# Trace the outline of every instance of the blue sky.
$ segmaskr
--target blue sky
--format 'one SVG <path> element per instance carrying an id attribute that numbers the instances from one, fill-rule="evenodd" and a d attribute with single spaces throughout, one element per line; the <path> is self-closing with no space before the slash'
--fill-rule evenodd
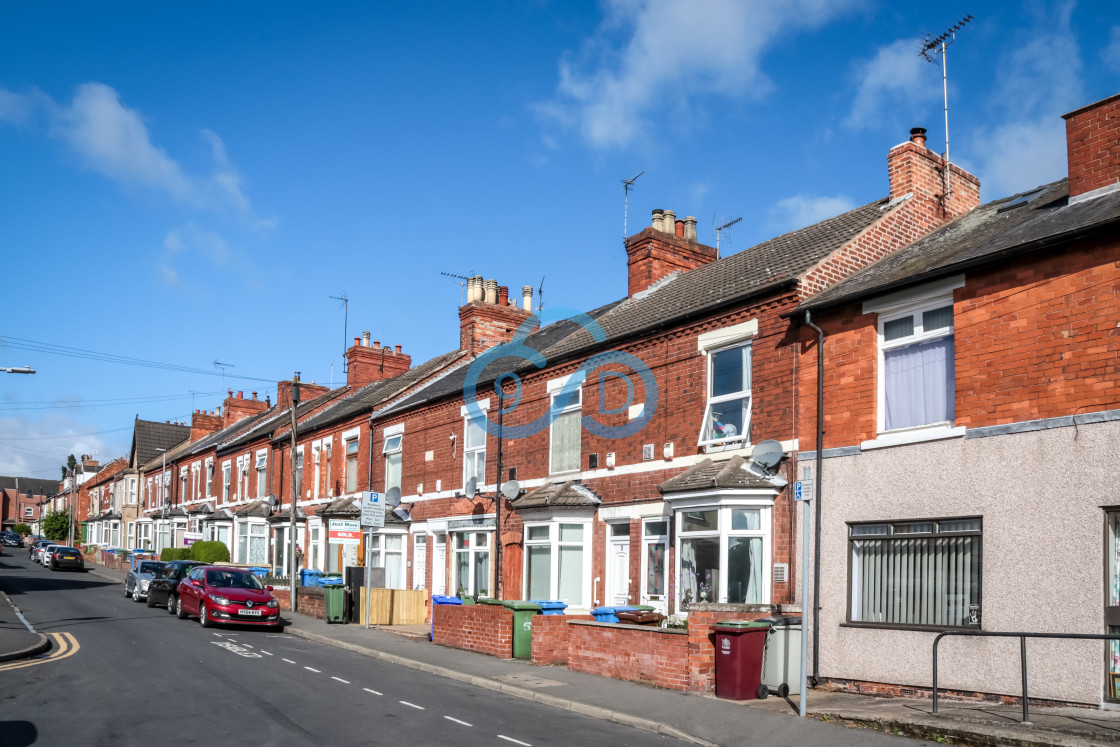
<path id="1" fill-rule="evenodd" d="M 1112 2 L 924 4 L 848 0 L 543 2 L 391 3 L 7 4 L 0 29 L 0 235 L 7 302 L 0 318 L 0 366 L 32 365 L 36 376 L 0 375 L 0 474 L 54 477 L 67 454 L 95 451 L 103 462 L 127 452 L 133 418 L 187 420 L 192 409 L 218 406 L 223 384 L 213 361 L 229 363 L 225 388 L 267 393 L 295 371 L 324 384 L 342 379 L 343 311 L 329 296 L 348 294 L 350 338 L 368 330 L 384 344 L 401 344 L 417 363 L 457 347 L 460 287 L 439 271 L 490 276 L 513 289 L 545 279 L 545 305 L 588 309 L 626 294 L 622 180 L 644 171 L 630 197 L 630 233 L 644 228 L 654 207 L 698 217 L 701 240 L 714 244 L 714 226 L 732 218 L 744 218 L 725 238 L 724 254 L 886 195 L 885 153 L 915 126 L 926 126 L 934 149 L 944 149 L 940 68 L 917 57 L 920 40 L 974 14 L 949 51 L 951 157 L 980 177 L 985 202 L 1065 176 L 1064 112 L 1120 91 L 1120 19 Z M 168 364 L 174 371 L 45 352 L 42 343 Z"/>

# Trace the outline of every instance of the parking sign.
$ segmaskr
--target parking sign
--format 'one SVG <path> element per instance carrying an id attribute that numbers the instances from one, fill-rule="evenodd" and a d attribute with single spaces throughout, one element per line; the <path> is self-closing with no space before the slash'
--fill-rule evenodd
<path id="1" fill-rule="evenodd" d="M 361 525 L 364 527 L 379 528 L 384 528 L 384 494 L 370 491 L 364 494 L 361 509 Z"/>

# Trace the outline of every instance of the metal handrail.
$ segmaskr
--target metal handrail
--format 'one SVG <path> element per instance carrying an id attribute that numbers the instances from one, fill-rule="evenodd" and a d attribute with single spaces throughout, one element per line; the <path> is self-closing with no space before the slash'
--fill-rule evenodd
<path id="1" fill-rule="evenodd" d="M 1018 637 L 1020 641 L 1022 696 L 1022 723 L 1029 723 L 1026 653 L 1026 638 L 1035 638 L 1090 640 L 1103 640 L 1120 641 L 1120 635 L 1096 634 L 1061 633 L 992 632 L 982 631 L 952 630 L 939 633 L 935 638 L 933 644 L 932 713 L 938 713 L 938 645 L 941 639 L 946 636 L 999 637 L 1011 638 Z"/>

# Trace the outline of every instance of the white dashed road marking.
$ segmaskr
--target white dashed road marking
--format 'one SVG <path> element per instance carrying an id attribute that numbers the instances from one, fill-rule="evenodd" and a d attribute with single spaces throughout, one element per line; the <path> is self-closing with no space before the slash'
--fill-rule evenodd
<path id="1" fill-rule="evenodd" d="M 303 667 L 307 670 L 317 673 L 322 673 L 318 670 L 308 666 Z"/>
<path id="2" fill-rule="evenodd" d="M 425 710 L 425 708 L 423 707 L 406 701 L 400 700 L 399 703 L 420 710 Z"/>
<path id="3" fill-rule="evenodd" d="M 261 653 L 265 655 L 272 656 L 273 654 L 262 649 L 261 652 Z"/>
<path id="4" fill-rule="evenodd" d="M 293 661 L 285 658 L 281 659 L 285 662 L 293 664 L 297 663 Z"/>
<path id="5" fill-rule="evenodd" d="M 473 725 L 469 723 L 450 716 L 444 716 L 444 718 L 450 721 L 469 727 Z"/>
<path id="6" fill-rule="evenodd" d="M 350 684 L 350 682 L 346 680 L 342 679 L 338 677 L 332 676 L 331 678 L 344 684 Z"/>
<path id="7" fill-rule="evenodd" d="M 382 695 L 382 693 L 368 688 L 363 688 L 363 690 L 372 694 L 378 695 Z"/>
<path id="8" fill-rule="evenodd" d="M 506 736 L 499 734 L 498 737 L 499 738 L 524 747 L 531 747 L 531 745 L 522 741 Z"/>

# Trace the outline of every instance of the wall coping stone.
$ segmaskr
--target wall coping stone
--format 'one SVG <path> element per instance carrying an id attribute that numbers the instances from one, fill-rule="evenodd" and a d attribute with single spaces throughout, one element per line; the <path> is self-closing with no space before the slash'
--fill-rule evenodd
<path id="1" fill-rule="evenodd" d="M 567 623 L 573 625 L 607 628 L 615 630 L 622 629 L 676 635 L 688 635 L 687 629 L 671 628 L 664 628 L 657 626 L 628 624 L 578 620 L 572 620 Z"/>

